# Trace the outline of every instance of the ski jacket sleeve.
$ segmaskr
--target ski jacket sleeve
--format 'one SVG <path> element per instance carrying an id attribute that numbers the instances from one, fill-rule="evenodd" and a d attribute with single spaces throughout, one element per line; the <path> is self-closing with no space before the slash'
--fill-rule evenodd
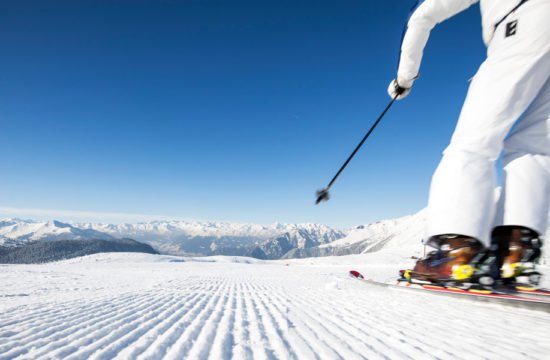
<path id="1" fill-rule="evenodd" d="M 419 0 L 413 9 L 408 21 L 402 42 L 398 70 L 398 83 L 403 87 L 410 88 L 413 82 L 418 76 L 424 49 L 431 31 L 435 25 L 445 20 L 466 9 L 480 0 Z"/>

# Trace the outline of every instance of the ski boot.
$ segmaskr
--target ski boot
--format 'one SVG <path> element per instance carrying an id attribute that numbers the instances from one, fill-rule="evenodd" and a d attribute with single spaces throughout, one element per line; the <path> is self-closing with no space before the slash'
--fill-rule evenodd
<path id="1" fill-rule="evenodd" d="M 526 227 L 514 226 L 499 226 L 492 230 L 490 248 L 483 251 L 471 262 L 474 274 L 471 278 L 470 289 L 489 290 L 494 293 L 510 294 L 515 292 L 519 289 L 536 289 L 541 277 L 540 273 L 535 270 L 535 263 L 541 254 L 542 242 L 537 233 Z"/>
<path id="2" fill-rule="evenodd" d="M 496 248 L 496 259 L 490 273 L 494 274 L 496 279 L 500 278 L 503 282 L 531 287 L 537 287 L 541 278 L 541 274 L 535 269 L 535 265 L 540 257 L 542 252 L 542 240 L 538 233 L 526 227 L 518 226 L 497 226 L 492 233 L 492 243 L 491 248 Z"/>
<path id="3" fill-rule="evenodd" d="M 413 270 L 405 272 L 401 275 L 411 282 L 427 282 L 448 285 L 460 282 L 464 282 L 468 281 L 476 275 L 476 267 L 471 264 L 476 264 L 486 257 L 486 252 L 481 242 L 473 237 L 455 234 L 446 234 L 429 237 L 427 244 L 437 249 L 430 252 L 425 257 L 418 260 Z"/>

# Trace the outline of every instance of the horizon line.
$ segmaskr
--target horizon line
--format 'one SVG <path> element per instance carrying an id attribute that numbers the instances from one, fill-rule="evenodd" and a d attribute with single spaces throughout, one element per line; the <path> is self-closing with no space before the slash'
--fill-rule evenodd
<path id="1" fill-rule="evenodd" d="M 287 223 L 275 221 L 268 224 L 262 224 L 253 222 L 249 222 L 222 220 L 208 220 L 175 216 L 171 216 L 148 214 L 117 212 L 105 212 L 97 211 L 75 210 L 44 209 L 34 208 L 22 208 L 0 205 L 0 219 L 11 218 L 17 218 L 21 220 L 38 220 L 49 221 L 72 222 L 84 222 L 110 224 L 139 223 L 158 221 L 183 221 L 195 223 L 205 223 L 209 222 L 220 223 L 228 223 L 246 225 L 259 225 L 264 226 L 276 224 L 289 225 L 296 224 L 314 224 L 327 226 L 326 224 L 308 223 Z M 331 226 L 331 228 L 339 229 L 341 227 L 335 227 Z"/>

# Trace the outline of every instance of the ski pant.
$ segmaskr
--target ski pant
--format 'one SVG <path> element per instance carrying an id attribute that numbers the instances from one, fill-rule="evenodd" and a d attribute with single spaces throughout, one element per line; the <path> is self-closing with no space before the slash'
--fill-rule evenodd
<path id="1" fill-rule="evenodd" d="M 498 27 L 488 48 L 488 56 L 471 82 L 454 134 L 432 179 L 428 208 L 427 236 L 446 234 L 460 234 L 474 237 L 489 245 L 491 227 L 498 225 L 517 225 L 529 227 L 542 235 L 546 232 L 550 203 L 550 28 L 550 1 L 532 0 L 522 6 Z M 498 204 L 496 196 L 496 164 L 502 152 L 504 173 L 502 195 Z M 516 24 L 507 25 L 517 20 Z"/>

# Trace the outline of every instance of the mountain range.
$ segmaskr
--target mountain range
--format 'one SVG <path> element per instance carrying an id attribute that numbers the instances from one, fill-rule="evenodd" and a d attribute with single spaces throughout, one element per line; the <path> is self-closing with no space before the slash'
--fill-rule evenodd
<path id="1" fill-rule="evenodd" d="M 349 230 L 342 231 L 318 224 L 283 224 L 277 223 L 269 225 L 245 224 L 221 222 L 159 221 L 128 224 L 65 223 L 57 221 L 39 221 L 15 219 L 0 221 L 0 246 L 15 247 L 33 241 L 80 240 L 110 240 L 122 238 L 133 239 L 151 246 L 161 253 L 177 255 L 205 256 L 216 255 L 249 256 L 262 259 L 298 258 L 369 253 L 381 251 L 389 256 L 402 256 L 403 260 L 422 256 L 425 250 L 421 243 L 427 211 L 423 210 L 415 214 L 395 219 L 379 221 L 371 224 L 357 226 Z M 550 251 L 544 251 L 543 263 L 549 264 Z M 550 234 L 550 227 L 546 235 L 547 240 Z"/>
<path id="2" fill-rule="evenodd" d="M 45 241 L 31 241 L 19 246 L 4 247 L 0 246 L 0 264 L 26 264 L 50 262 L 99 253 L 112 252 L 138 252 L 142 253 L 159 254 L 150 246 L 131 239 L 114 239 L 110 240 L 90 239 L 85 240 L 67 240 Z"/>
<path id="3" fill-rule="evenodd" d="M 39 222 L 39 221 L 15 219 L 8 219 L 0 221 L 0 246 L 10 247 L 15 246 L 19 246 L 28 242 L 45 240 L 46 241 L 67 240 L 110 239 L 114 239 L 114 237 L 103 232 L 95 230 L 91 228 L 80 228 L 80 227 L 54 220 L 55 221 Z"/>
<path id="4" fill-rule="evenodd" d="M 0 246 L 9 247 L 16 247 L 32 241 L 84 240 L 91 239 L 108 240 L 122 238 L 129 238 L 150 245 L 164 254 L 208 256 L 216 255 L 253 256 L 264 259 L 272 259 L 279 258 L 291 249 L 309 247 L 327 244 L 344 237 L 345 233 L 324 225 L 312 224 L 284 224 L 276 223 L 271 225 L 243 224 L 224 222 L 153 221 L 144 223 L 128 224 L 65 223 L 57 221 L 40 221 L 16 219 L 8 219 L 0 222 Z M 285 242 L 280 241 L 284 238 Z"/>

